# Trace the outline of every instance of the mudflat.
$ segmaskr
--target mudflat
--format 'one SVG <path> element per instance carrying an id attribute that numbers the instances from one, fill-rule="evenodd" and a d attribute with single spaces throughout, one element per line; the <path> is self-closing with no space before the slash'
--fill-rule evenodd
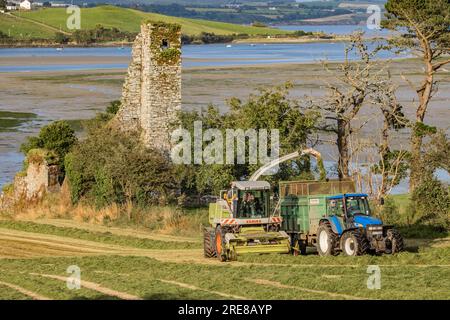
<path id="1" fill-rule="evenodd" d="M 93 64 L 93 70 L 0 73 L 0 111 L 31 113 L 37 115 L 28 121 L 21 122 L 18 127 L 0 131 L 0 176 L 10 179 L 21 164 L 22 159 L 18 151 L 20 145 L 27 136 L 37 133 L 42 126 L 51 121 L 65 119 L 77 124 L 81 120 L 93 117 L 96 112 L 103 111 L 110 101 L 119 99 L 126 69 L 95 70 L 95 64 L 116 63 L 128 64 L 130 57 L 98 57 L 94 56 L 66 57 L 32 57 L 28 58 L 12 57 L 0 59 L 0 65 Z M 326 71 L 320 63 L 304 63 L 302 64 L 282 64 L 189 68 L 184 68 L 182 75 L 182 105 L 184 110 L 199 110 L 211 104 L 218 106 L 222 112 L 227 110 L 227 100 L 233 97 L 245 99 L 257 89 L 280 85 L 290 80 L 294 86 L 290 95 L 301 103 L 307 95 L 317 99 L 326 94 L 325 85 L 336 81 L 330 73 Z M 413 117 L 416 98 L 415 92 L 402 77 L 416 83 L 420 80 L 423 72 L 420 61 L 414 59 L 392 60 L 390 68 L 392 77 L 398 87 L 398 98 L 408 116 Z M 449 131 L 450 106 L 450 71 L 443 69 L 437 76 L 439 83 L 439 89 L 430 105 L 426 119 L 427 123 Z M 369 123 L 358 133 L 363 137 L 373 137 L 376 128 L 382 125 L 376 119 L 377 108 L 364 108 L 357 121 Z M 399 146 L 407 146 L 409 134 L 406 130 L 397 134 L 395 141 Z M 335 148 L 330 144 L 323 146 L 324 159 L 335 160 Z M 322 141 L 331 141 L 331 137 L 321 136 Z M 332 69 L 336 64 L 330 63 Z"/>

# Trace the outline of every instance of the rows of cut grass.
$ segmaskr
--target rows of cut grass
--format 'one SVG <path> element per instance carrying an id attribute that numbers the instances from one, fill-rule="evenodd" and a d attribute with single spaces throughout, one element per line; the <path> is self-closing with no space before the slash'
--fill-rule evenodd
<path id="1" fill-rule="evenodd" d="M 380 265 L 381 275 L 381 290 L 367 289 L 368 265 L 342 266 L 329 266 L 327 261 L 315 256 L 315 266 L 292 266 L 254 265 L 248 264 L 233 268 L 230 264 L 212 265 L 182 264 L 163 262 L 144 257 L 98 256 L 100 257 L 45 258 L 22 260 L 3 260 L 0 279 L 53 298 L 106 298 L 91 290 L 83 289 L 79 291 L 68 290 L 63 282 L 34 275 L 30 277 L 30 273 L 66 275 L 67 266 L 76 265 L 80 267 L 82 280 L 98 283 L 107 288 L 148 299 L 224 299 L 227 295 L 255 299 L 351 299 L 355 298 L 374 299 L 450 299 L 450 268 L 433 266 L 430 260 L 430 266 L 416 266 L 408 264 L 400 264 L 396 267 Z M 268 263 L 273 255 L 263 256 Z M 354 262 L 351 258 L 347 258 L 347 265 Z M 185 284 L 184 288 L 175 283 Z"/>
<path id="2" fill-rule="evenodd" d="M 0 222 L 0 228 L 5 228 L 15 230 L 59 236 L 81 240 L 85 240 L 103 243 L 145 249 L 192 249 L 201 247 L 201 243 L 182 242 L 174 241 L 165 241 L 133 237 L 131 236 L 117 235 L 106 232 L 99 232 L 89 231 L 81 229 L 68 227 L 59 227 L 51 225 L 20 221 L 10 221 L 4 220 Z"/>

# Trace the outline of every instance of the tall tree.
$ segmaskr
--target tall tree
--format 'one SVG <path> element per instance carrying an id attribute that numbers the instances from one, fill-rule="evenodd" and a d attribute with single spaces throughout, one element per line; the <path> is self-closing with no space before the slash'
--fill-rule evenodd
<path id="1" fill-rule="evenodd" d="M 0 9 L 6 9 L 7 1 L 5 0 L 0 0 Z"/>
<path id="2" fill-rule="evenodd" d="M 379 179 L 374 196 L 376 200 L 380 200 L 391 192 L 394 187 L 399 184 L 400 181 L 407 176 L 407 172 L 408 166 L 406 161 L 408 153 L 406 150 L 394 150 L 391 145 L 393 140 L 391 134 L 391 130 L 398 131 L 407 127 L 408 121 L 402 111 L 403 106 L 399 104 L 396 95 L 396 87 L 391 80 L 389 76 L 385 81 L 381 81 L 376 85 L 377 89 L 372 91 L 370 102 L 374 105 L 378 106 L 383 116 L 383 122 L 380 134 L 380 142 L 373 143 L 378 147 L 379 162 L 371 168 L 370 177 L 372 173 L 378 175 Z"/>
<path id="3" fill-rule="evenodd" d="M 423 123 L 431 100 L 437 89 L 435 75 L 437 71 L 450 62 L 450 60 L 446 54 L 450 53 L 450 2 L 446 0 L 389 0 L 386 4 L 386 19 L 382 22 L 385 28 L 398 31 L 401 35 L 391 40 L 391 44 L 397 48 L 409 50 L 423 60 L 425 70 L 423 80 L 419 85 L 415 85 L 408 80 L 411 86 L 413 86 L 418 96 L 418 102 L 415 114 L 415 122 L 411 135 L 411 162 L 410 191 L 413 191 L 420 181 L 421 176 L 419 163 L 422 159 L 422 145 L 424 136 L 432 130 Z"/>
<path id="4" fill-rule="evenodd" d="M 379 48 L 373 50 L 369 49 L 368 45 L 364 42 L 362 33 L 358 32 L 352 35 L 351 44 L 346 48 L 345 57 L 345 61 L 334 70 L 329 67 L 325 64 L 325 69 L 333 75 L 333 83 L 326 83 L 327 89 L 327 95 L 317 103 L 313 102 L 313 108 L 319 109 L 324 120 L 319 129 L 330 132 L 336 135 L 336 144 L 339 156 L 338 163 L 338 172 L 339 178 L 344 179 L 350 177 L 349 167 L 351 159 L 350 140 L 351 135 L 360 129 L 354 127 L 354 122 L 367 99 L 378 86 L 384 76 L 386 63 L 375 59 L 377 53 Z M 354 55 L 359 59 L 354 61 L 350 59 L 350 55 Z M 363 123 L 360 128 L 365 124 Z"/>

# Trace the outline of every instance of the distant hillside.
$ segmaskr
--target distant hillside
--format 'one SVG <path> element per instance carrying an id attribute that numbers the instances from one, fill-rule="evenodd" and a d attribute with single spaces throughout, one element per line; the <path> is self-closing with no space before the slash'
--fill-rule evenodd
<path id="1" fill-rule="evenodd" d="M 325 20 L 327 24 L 358 24 L 367 19 L 367 8 L 372 4 L 376 4 L 383 8 L 386 0 L 296 0 L 253 0 L 111 0 L 107 3 L 125 7 L 137 9 L 143 11 L 178 17 L 241 24 L 250 24 L 258 22 L 270 25 L 297 24 L 308 24 L 308 19 L 320 19 L 337 16 L 339 18 Z M 73 0 L 76 5 L 92 7 L 103 2 L 102 0 Z M 347 14 L 348 18 L 344 20 L 339 17 Z"/>
<path id="2" fill-rule="evenodd" d="M 114 27 L 126 32 L 138 32 L 142 21 L 147 20 L 162 21 L 174 23 L 179 23 L 182 27 L 183 34 L 190 35 L 197 35 L 203 32 L 214 33 L 218 35 L 243 34 L 256 35 L 266 35 L 284 34 L 287 32 L 282 30 L 260 27 L 255 27 L 203 20 L 173 17 L 158 14 L 142 12 L 137 10 L 122 8 L 108 5 L 91 8 L 85 8 L 81 9 L 81 28 L 85 30 L 90 29 L 94 29 L 99 24 L 105 27 L 110 28 Z M 8 34 L 15 38 L 31 39 L 36 38 L 46 38 L 54 36 L 55 33 L 60 30 L 67 32 L 72 32 L 67 29 L 66 22 L 68 16 L 64 8 L 47 8 L 33 11 L 28 11 L 14 12 L 10 15 L 0 14 L 0 29 L 3 33 Z"/>

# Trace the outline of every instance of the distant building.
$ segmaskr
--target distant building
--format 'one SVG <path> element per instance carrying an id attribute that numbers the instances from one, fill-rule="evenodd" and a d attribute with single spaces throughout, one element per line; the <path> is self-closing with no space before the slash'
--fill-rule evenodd
<path id="1" fill-rule="evenodd" d="M 237 4 L 229 3 L 231 4 L 227 4 L 220 6 L 223 7 L 231 9 L 239 9 L 241 6 L 241 4 Z"/>
<path id="2" fill-rule="evenodd" d="M 32 2 L 28 0 L 22 0 L 24 1 L 20 2 L 19 9 L 24 10 L 31 10 L 32 8 Z"/>
<path id="3" fill-rule="evenodd" d="M 18 5 L 16 3 L 8 2 L 6 6 L 6 10 L 9 11 L 14 11 L 18 9 Z"/>
<path id="4" fill-rule="evenodd" d="M 51 7 L 68 7 L 71 5 L 69 4 L 63 3 L 59 3 L 51 2 Z"/>

